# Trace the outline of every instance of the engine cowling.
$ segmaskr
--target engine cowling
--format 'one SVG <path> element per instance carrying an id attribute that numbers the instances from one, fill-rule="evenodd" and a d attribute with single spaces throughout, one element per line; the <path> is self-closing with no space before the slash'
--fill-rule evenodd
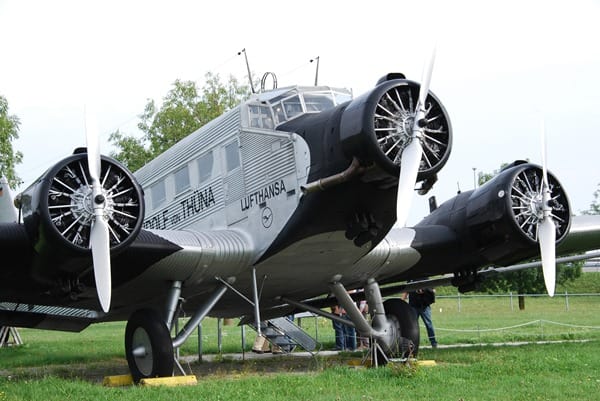
<path id="1" fill-rule="evenodd" d="M 404 79 L 392 79 L 383 81 L 371 91 L 353 100 L 346 108 L 341 119 L 340 138 L 345 155 L 350 159 L 357 157 L 365 164 L 374 164 L 386 173 L 395 176 L 399 176 L 402 151 L 411 142 L 416 107 L 419 95 L 419 83 Z M 441 102 L 433 93 L 429 92 L 425 102 L 426 113 L 424 123 L 424 135 L 422 139 L 423 155 L 421 159 L 417 180 L 422 181 L 436 174 L 447 162 L 452 147 L 452 131 L 449 117 Z"/>
<path id="2" fill-rule="evenodd" d="M 69 257 L 91 257 L 90 242 L 90 229 L 94 216 L 91 182 L 85 150 L 81 149 L 53 166 L 19 196 L 19 200 L 24 226 L 36 252 L 43 260 L 46 256 L 52 260 L 52 268 L 61 269 L 60 260 Z M 144 217 L 144 207 L 143 190 L 129 171 L 117 161 L 102 155 L 101 160 L 100 180 L 106 204 L 104 217 L 108 223 L 111 253 L 115 254 L 124 249 L 136 238 L 141 228 Z M 79 270 L 79 264 L 69 265 L 69 270 Z"/>
<path id="3" fill-rule="evenodd" d="M 542 167 L 521 161 L 517 161 L 503 169 L 497 176 L 473 192 L 466 205 L 466 225 L 475 246 L 484 258 L 490 262 L 501 265 L 519 260 L 531 253 L 532 248 L 538 251 L 538 227 L 543 218 L 542 201 L 542 188 L 543 172 Z M 566 192 L 556 177 L 548 172 L 548 180 L 551 193 L 550 208 L 556 228 L 556 244 L 560 243 L 568 234 L 571 222 L 571 209 Z"/>

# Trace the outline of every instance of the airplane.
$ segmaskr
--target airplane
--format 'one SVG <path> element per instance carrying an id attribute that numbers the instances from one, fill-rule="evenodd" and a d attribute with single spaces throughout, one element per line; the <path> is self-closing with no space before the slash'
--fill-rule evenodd
<path id="1" fill-rule="evenodd" d="M 431 189 L 450 155 L 453 134 L 449 116 L 438 97 L 429 90 L 430 68 L 420 84 L 397 72 L 384 75 L 370 91 L 354 98 L 349 90 L 324 86 L 292 86 L 260 91 L 185 138 L 134 173 L 110 157 L 100 154 L 92 120 L 86 123 L 87 145 L 52 166 L 15 199 L 19 221 L 0 223 L 0 249 L 5 257 L 0 273 L 0 325 L 79 332 L 94 323 L 126 320 L 125 353 L 133 379 L 173 375 L 175 349 L 181 346 L 205 317 L 242 317 L 242 323 L 255 324 L 259 335 L 262 320 L 307 310 L 355 327 L 360 334 L 372 338 L 374 356 L 384 359 L 418 353 L 419 327 L 406 302 L 389 295 L 446 281 L 464 291 L 472 290 L 488 272 L 541 256 L 549 294 L 554 292 L 556 254 L 569 255 L 600 248 L 600 221 L 597 216 L 572 216 L 566 190 L 546 167 L 522 161 L 513 162 L 486 184 L 446 201 L 413 227 L 404 226 L 415 190 L 423 196 Z M 184 327 L 172 335 L 180 301 L 192 315 Z M 322 309 L 337 303 L 346 309 L 351 320 L 343 319 Z M 356 308 L 356 299 L 367 300 L 371 317 L 370 324 Z"/>

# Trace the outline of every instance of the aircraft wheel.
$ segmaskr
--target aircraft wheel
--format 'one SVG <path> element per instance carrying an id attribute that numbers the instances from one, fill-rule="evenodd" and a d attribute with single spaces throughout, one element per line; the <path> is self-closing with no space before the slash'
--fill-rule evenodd
<path id="1" fill-rule="evenodd" d="M 142 309 L 133 313 L 127 324 L 125 334 L 125 350 L 129 368 L 135 384 L 143 378 L 172 376 L 174 365 L 174 358 L 172 341 L 168 329 L 158 313 L 150 309 Z"/>
<path id="2" fill-rule="evenodd" d="M 393 357 L 406 357 L 407 352 L 403 350 L 402 337 L 412 341 L 413 345 L 412 355 L 416 357 L 418 352 L 420 337 L 420 331 L 417 319 L 409 304 L 398 298 L 393 298 L 385 301 L 384 306 L 387 316 L 396 326 L 396 345 Z"/>

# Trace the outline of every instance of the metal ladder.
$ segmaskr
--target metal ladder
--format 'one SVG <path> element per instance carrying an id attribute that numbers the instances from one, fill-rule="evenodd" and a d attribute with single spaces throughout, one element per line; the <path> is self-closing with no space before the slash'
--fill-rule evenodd
<path id="1" fill-rule="evenodd" d="M 293 322 L 284 317 L 280 317 L 261 322 L 261 334 L 272 344 L 278 347 L 283 352 L 288 353 L 293 351 L 296 345 L 311 353 L 321 347 L 320 344 L 308 334 L 300 327 Z M 252 324 L 251 325 L 256 331 L 256 326 Z"/>
<path id="2" fill-rule="evenodd" d="M 23 342 L 18 331 L 15 327 L 2 326 L 0 329 L 0 348 L 3 347 L 14 346 L 23 344 Z M 10 340 L 12 335 L 12 341 Z"/>

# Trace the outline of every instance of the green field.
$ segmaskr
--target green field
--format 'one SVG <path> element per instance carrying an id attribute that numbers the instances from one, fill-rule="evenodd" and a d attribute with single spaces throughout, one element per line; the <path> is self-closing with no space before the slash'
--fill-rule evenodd
<path id="1" fill-rule="evenodd" d="M 433 318 L 440 345 L 471 344 L 469 348 L 460 347 L 432 349 L 425 347 L 421 350 L 421 359 L 436 359 L 438 367 L 413 369 L 393 365 L 382 369 L 352 369 L 347 366 L 347 359 L 357 355 L 328 358 L 317 357 L 298 369 L 293 360 L 271 368 L 266 367 L 270 362 L 241 361 L 234 374 L 229 371 L 231 363 L 226 356 L 211 364 L 211 373 L 203 373 L 198 386 L 169 389 L 130 388 L 112 389 L 102 387 L 99 383 L 103 374 L 118 374 L 127 371 L 123 344 L 124 322 L 94 325 L 80 333 L 68 333 L 20 329 L 25 345 L 0 349 L 0 401 L 22 399 L 157 399 L 311 399 L 354 399 L 358 400 L 383 399 L 418 399 L 578 399 L 597 399 L 600 386 L 600 296 L 559 295 L 555 297 L 526 297 L 526 310 L 518 311 L 516 298 L 504 297 L 439 297 L 433 307 Z M 333 347 L 333 332 L 330 322 L 324 319 L 304 318 L 301 325 L 312 335 L 317 334 L 324 350 Z M 223 325 L 221 347 L 223 353 L 241 351 L 241 327 Z M 208 318 L 203 324 L 202 345 L 205 354 L 218 352 L 217 321 Z M 534 342 L 568 340 L 566 343 L 532 344 L 516 347 L 489 347 L 489 343 L 523 341 Z M 181 354 L 197 354 L 197 336 L 190 338 Z M 246 330 L 246 349 L 250 348 L 255 335 L 251 330 Z M 586 283 L 593 282 L 600 274 L 588 273 L 582 278 Z M 191 365 L 194 372 L 209 365 L 205 363 Z"/>

